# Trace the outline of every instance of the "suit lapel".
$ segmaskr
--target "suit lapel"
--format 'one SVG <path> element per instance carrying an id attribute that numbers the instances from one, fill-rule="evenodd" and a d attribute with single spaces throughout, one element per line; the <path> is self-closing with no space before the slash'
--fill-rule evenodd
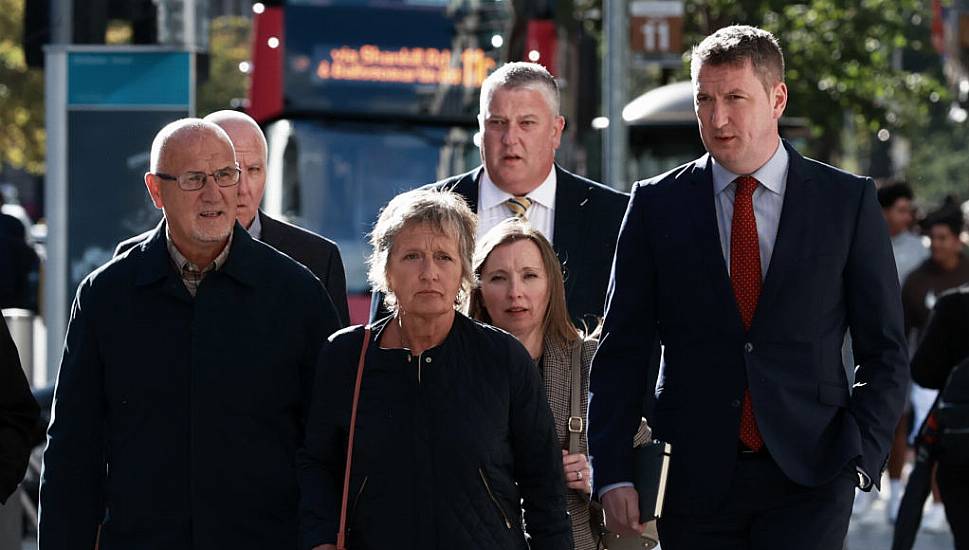
<path id="1" fill-rule="evenodd" d="M 784 284 L 785 277 L 797 266 L 798 258 L 805 250 L 809 250 L 809 223 L 815 219 L 816 199 L 814 186 L 810 184 L 810 176 L 803 158 L 792 147 L 787 147 L 789 155 L 789 163 L 787 181 L 779 225 L 772 255 L 753 320 L 752 330 L 757 327 L 759 318 L 764 317 L 764 312 L 768 312 Z"/>
<path id="2" fill-rule="evenodd" d="M 469 208 L 476 213 L 478 209 L 479 187 L 480 178 L 484 169 L 482 165 L 476 169 L 467 173 L 459 178 L 453 183 L 444 188 L 463 196 L 468 203 Z"/>
<path id="3" fill-rule="evenodd" d="M 553 246 L 566 272 L 566 301 L 570 299 L 575 287 L 575 279 L 568 276 L 572 264 L 577 258 L 588 257 L 582 252 L 585 247 L 585 241 L 589 234 L 587 227 L 588 223 L 595 223 L 595 219 L 588 219 L 586 206 L 591 199 L 588 194 L 585 186 L 576 180 L 567 172 L 555 164 L 556 176 L 556 194 L 555 198 Z"/>
<path id="4" fill-rule="evenodd" d="M 715 296 L 721 297 L 721 309 L 730 319 L 730 324 L 743 332 L 743 325 L 735 300 L 723 252 L 717 219 L 712 172 L 712 165 L 708 154 L 699 160 L 693 167 L 694 172 L 690 182 L 690 187 L 687 191 L 690 195 L 687 203 L 692 216 L 693 242 L 704 261 L 705 268 L 708 274 L 707 280 L 711 282 Z"/>
<path id="5" fill-rule="evenodd" d="M 277 225 L 276 220 L 270 217 L 260 210 L 256 211 L 260 219 L 261 229 L 260 239 L 259 240 L 278 249 L 280 238 Z"/>

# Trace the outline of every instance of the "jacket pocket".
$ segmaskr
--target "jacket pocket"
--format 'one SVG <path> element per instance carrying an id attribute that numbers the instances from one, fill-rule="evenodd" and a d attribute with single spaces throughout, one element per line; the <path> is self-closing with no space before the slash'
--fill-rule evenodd
<path id="1" fill-rule="evenodd" d="M 500 515 L 504 523 L 508 529 L 512 529 L 512 524 L 507 514 L 500 504 L 492 490 L 483 469 L 479 467 L 478 471 L 487 494 Z"/>
<path id="2" fill-rule="evenodd" d="M 847 407 L 849 399 L 848 390 L 846 385 L 825 383 L 823 382 L 818 385 L 818 398 L 821 403 L 834 406 L 843 407 Z"/>

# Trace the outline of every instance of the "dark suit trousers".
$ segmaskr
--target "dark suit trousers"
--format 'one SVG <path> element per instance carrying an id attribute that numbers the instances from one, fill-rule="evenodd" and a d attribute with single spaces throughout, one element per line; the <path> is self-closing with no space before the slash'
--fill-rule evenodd
<path id="1" fill-rule="evenodd" d="M 940 462 L 936 475 L 943 501 L 947 518 L 952 531 L 956 550 L 969 550 L 969 464 L 955 464 Z"/>
<path id="2" fill-rule="evenodd" d="M 659 537 L 663 550 L 826 550 L 842 548 L 847 531 L 857 478 L 853 466 L 849 466 L 831 482 L 818 487 L 807 487 L 796 484 L 786 477 L 768 453 L 739 457 L 727 497 L 713 514 L 700 516 L 666 514 L 658 522 Z"/>

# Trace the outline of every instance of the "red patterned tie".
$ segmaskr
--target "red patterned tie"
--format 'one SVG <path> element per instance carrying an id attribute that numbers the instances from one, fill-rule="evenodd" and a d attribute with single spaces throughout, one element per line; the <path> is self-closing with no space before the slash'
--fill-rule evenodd
<path id="1" fill-rule="evenodd" d="M 736 188 L 731 233 L 730 260 L 730 274 L 732 287 L 736 301 L 745 329 L 749 331 L 761 290 L 762 279 L 759 244 L 756 221 L 753 208 L 752 196 L 759 183 L 754 177 L 742 176 L 735 180 Z M 759 451 L 763 446 L 763 441 L 755 420 L 749 389 L 745 389 L 742 407 L 740 434 L 740 441 L 753 451 Z"/>

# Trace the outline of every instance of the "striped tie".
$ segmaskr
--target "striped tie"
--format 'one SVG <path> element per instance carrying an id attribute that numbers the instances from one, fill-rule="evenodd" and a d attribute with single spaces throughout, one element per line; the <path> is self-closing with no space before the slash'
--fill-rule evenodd
<path id="1" fill-rule="evenodd" d="M 525 196 L 516 196 L 505 201 L 504 204 L 515 218 L 523 219 L 527 219 L 526 213 L 532 204 L 532 200 Z"/>

